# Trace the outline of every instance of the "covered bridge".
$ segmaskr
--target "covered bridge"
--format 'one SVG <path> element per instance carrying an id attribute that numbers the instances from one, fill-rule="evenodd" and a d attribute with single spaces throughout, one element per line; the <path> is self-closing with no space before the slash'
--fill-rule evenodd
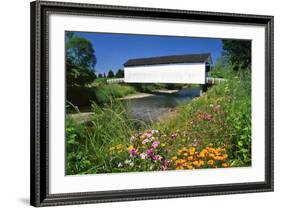
<path id="1" fill-rule="evenodd" d="M 164 56 L 145 58 L 133 59 L 129 59 L 124 65 L 124 79 L 125 83 L 171 83 L 194 84 L 206 84 L 207 80 L 208 73 L 211 69 L 212 63 L 211 53 L 203 53 L 201 54 L 190 54 L 180 55 Z"/>

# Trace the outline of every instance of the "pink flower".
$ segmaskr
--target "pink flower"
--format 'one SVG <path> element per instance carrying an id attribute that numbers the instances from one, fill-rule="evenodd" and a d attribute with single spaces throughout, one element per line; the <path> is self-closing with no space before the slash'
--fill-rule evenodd
<path id="1" fill-rule="evenodd" d="M 141 153 L 140 156 L 141 159 L 145 159 L 149 156 L 145 153 Z"/>
<path id="2" fill-rule="evenodd" d="M 142 142 L 142 144 L 147 144 L 145 143 L 149 142 L 149 139 L 144 139 Z"/>
<path id="3" fill-rule="evenodd" d="M 162 158 L 163 157 L 159 155 L 156 155 L 152 156 L 152 159 L 155 160 L 161 160 Z"/>
<path id="4" fill-rule="evenodd" d="M 160 142 L 158 141 L 154 141 L 152 144 L 153 149 L 154 148 L 157 148 L 159 146 Z"/>
<path id="5" fill-rule="evenodd" d="M 212 119 L 212 115 L 207 113 L 204 113 L 200 115 L 201 119 L 208 121 L 211 121 Z"/>
<path id="6" fill-rule="evenodd" d="M 146 152 L 148 156 L 152 156 L 154 151 L 153 149 L 147 149 Z"/>
<path id="7" fill-rule="evenodd" d="M 163 170 L 167 170 L 171 163 L 171 160 L 165 160 L 161 162 L 161 166 L 160 169 Z"/>
<path id="8" fill-rule="evenodd" d="M 146 137 L 149 138 L 152 136 L 152 133 L 146 133 Z"/>
<path id="9" fill-rule="evenodd" d="M 130 150 L 129 151 L 129 152 L 131 156 L 135 156 L 137 154 L 138 150 L 139 149 L 133 148 Z"/>

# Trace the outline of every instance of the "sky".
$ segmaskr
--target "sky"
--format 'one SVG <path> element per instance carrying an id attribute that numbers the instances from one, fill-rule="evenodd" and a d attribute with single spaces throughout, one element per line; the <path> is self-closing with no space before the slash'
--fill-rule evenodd
<path id="1" fill-rule="evenodd" d="M 74 32 L 75 35 L 88 39 L 92 44 L 95 51 L 97 62 L 95 68 L 96 73 L 106 73 L 110 70 L 116 71 L 123 68 L 123 64 L 129 59 L 150 57 L 172 55 L 178 55 L 200 53 L 211 53 L 212 58 L 214 63 L 221 56 L 222 50 L 222 43 L 221 39 L 205 38 L 195 38 L 185 37 L 165 36 L 139 35 L 123 34 L 103 33 L 85 32 Z"/>

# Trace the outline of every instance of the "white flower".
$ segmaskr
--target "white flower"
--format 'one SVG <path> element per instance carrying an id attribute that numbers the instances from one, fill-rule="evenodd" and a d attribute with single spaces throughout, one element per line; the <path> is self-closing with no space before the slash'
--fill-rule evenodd
<path id="1" fill-rule="evenodd" d="M 128 164 L 132 161 L 130 160 L 125 160 L 124 163 L 126 164 Z"/>

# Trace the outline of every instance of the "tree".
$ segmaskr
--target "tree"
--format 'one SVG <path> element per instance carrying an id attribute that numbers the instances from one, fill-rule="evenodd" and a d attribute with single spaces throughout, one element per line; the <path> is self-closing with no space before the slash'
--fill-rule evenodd
<path id="1" fill-rule="evenodd" d="M 119 69 L 116 73 L 115 77 L 118 78 L 124 78 L 124 71 L 125 70 Z"/>
<path id="2" fill-rule="evenodd" d="M 251 41 L 245 40 L 223 40 L 223 47 L 224 53 L 228 58 L 230 62 L 234 65 L 244 67 L 242 68 L 247 68 L 251 63 Z"/>
<path id="3" fill-rule="evenodd" d="M 114 72 L 111 70 L 109 70 L 108 75 L 107 77 L 110 78 L 114 78 Z"/>
<path id="4" fill-rule="evenodd" d="M 99 73 L 98 76 L 98 78 L 103 78 L 103 74 L 101 73 Z"/>
<path id="5" fill-rule="evenodd" d="M 84 85 L 88 83 L 93 81 L 96 77 L 95 71 L 94 69 L 96 62 L 95 50 L 94 49 L 92 43 L 88 40 L 82 37 L 77 36 L 72 32 L 68 32 L 66 35 L 66 66 L 67 80 L 68 84 L 73 85 L 77 84 L 80 85 Z"/>

